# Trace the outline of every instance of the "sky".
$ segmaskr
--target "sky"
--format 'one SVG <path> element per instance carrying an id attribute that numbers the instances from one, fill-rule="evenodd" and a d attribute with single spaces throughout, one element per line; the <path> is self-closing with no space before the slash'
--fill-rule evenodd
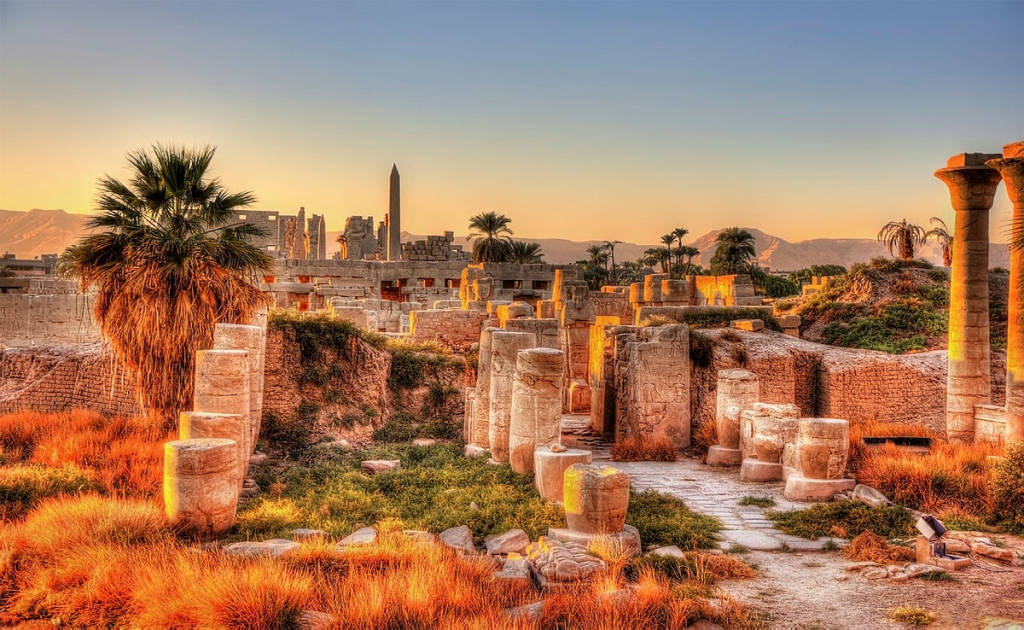
<path id="1" fill-rule="evenodd" d="M 656 242 L 661 234 L 681 225 L 695 236 L 730 224 L 754 227 L 793 241 L 818 237 L 873 237 L 884 222 L 905 217 L 917 223 L 952 215 L 946 188 L 931 173 L 961 151 L 999 152 L 1003 144 L 1024 139 L 1024 55 L 1019 44 L 1024 25 L 1024 2 L 672 2 L 474 2 L 470 3 L 386 2 L 0 2 L 0 209 L 91 211 L 99 175 L 125 176 L 125 153 L 157 143 L 217 146 L 213 170 L 229 189 L 254 191 L 258 208 L 323 213 L 333 231 L 350 215 L 384 216 L 389 168 L 396 162 L 402 176 L 403 229 L 419 234 L 466 233 L 468 217 L 490 209 L 510 216 L 516 236 Z M 1001 186 L 992 218 L 993 239 L 1004 242 L 1010 207 Z"/>

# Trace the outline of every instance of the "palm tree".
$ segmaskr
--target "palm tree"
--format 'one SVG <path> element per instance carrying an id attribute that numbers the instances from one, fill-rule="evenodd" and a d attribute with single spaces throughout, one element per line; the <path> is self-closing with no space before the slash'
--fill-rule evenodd
<path id="1" fill-rule="evenodd" d="M 953 235 L 949 233 L 947 226 L 943 220 L 937 217 L 931 217 L 930 222 L 935 226 L 925 234 L 925 238 L 933 238 L 942 246 L 943 265 L 947 267 L 951 267 L 952 256 Z"/>
<path id="2" fill-rule="evenodd" d="M 543 263 L 543 255 L 540 243 L 513 240 L 509 242 L 508 262 L 523 264 Z"/>
<path id="3" fill-rule="evenodd" d="M 601 266 L 606 268 L 609 256 L 606 248 L 602 245 L 592 245 L 587 247 L 586 251 L 590 258 L 589 258 L 588 263 L 595 266 Z"/>
<path id="4" fill-rule="evenodd" d="M 686 259 L 685 263 L 682 263 L 682 276 L 684 277 L 689 276 L 692 269 L 692 261 L 694 257 L 700 254 L 700 250 L 691 246 L 680 246 L 674 251 L 680 260 L 685 257 Z"/>
<path id="5" fill-rule="evenodd" d="M 891 255 L 896 256 L 899 251 L 899 258 L 906 261 L 913 260 L 915 252 L 915 246 L 924 244 L 927 232 L 922 227 L 908 223 L 905 218 L 898 222 L 893 221 L 884 225 L 878 234 L 877 239 L 885 245 Z"/>
<path id="6" fill-rule="evenodd" d="M 750 271 L 752 261 L 756 256 L 755 239 L 751 233 L 738 227 L 734 227 L 723 230 L 716 238 L 717 248 L 711 260 L 712 273 L 716 275 L 727 275 L 745 273 Z"/>
<path id="7" fill-rule="evenodd" d="M 473 240 L 472 255 L 475 262 L 502 262 L 508 259 L 509 251 L 509 237 L 513 234 L 508 226 L 512 220 L 506 216 L 495 212 L 484 212 L 471 218 L 469 224 L 471 232 L 468 237 Z"/>
<path id="8" fill-rule="evenodd" d="M 682 241 L 683 237 L 688 234 L 688 230 L 681 227 L 676 227 L 671 233 L 676 239 L 678 247 L 681 248 L 683 247 Z"/>
<path id="9" fill-rule="evenodd" d="M 65 250 L 60 259 L 60 271 L 78 278 L 82 290 L 95 289 L 94 313 L 116 357 L 136 376 L 140 403 L 168 421 L 192 402 L 194 356 L 197 349 L 210 347 L 216 322 L 241 323 L 249 320 L 256 308 L 267 301 L 254 282 L 260 274 L 273 266 L 270 257 L 247 239 L 263 232 L 248 223 L 230 223 L 233 211 L 249 206 L 256 198 L 249 192 L 230 193 L 206 174 L 216 149 L 153 146 L 152 154 L 141 149 L 126 156 L 134 175 L 126 184 L 107 175 L 99 179 L 98 214 L 87 223 L 93 232 Z"/>
<path id="10" fill-rule="evenodd" d="M 616 282 L 616 267 L 614 254 L 615 246 L 623 242 L 615 239 L 614 241 L 604 241 L 604 248 L 608 251 L 610 258 L 611 268 L 609 276 L 610 284 L 614 285 Z"/>

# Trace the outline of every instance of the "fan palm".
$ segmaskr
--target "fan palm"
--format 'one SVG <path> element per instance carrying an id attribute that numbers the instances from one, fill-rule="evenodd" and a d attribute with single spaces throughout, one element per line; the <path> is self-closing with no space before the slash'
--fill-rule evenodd
<path id="1" fill-rule="evenodd" d="M 508 262 L 523 264 L 543 263 L 543 254 L 540 243 L 513 240 L 509 242 L 508 255 Z"/>
<path id="2" fill-rule="evenodd" d="M 141 149 L 126 156 L 133 173 L 127 184 L 106 175 L 99 180 L 98 214 L 87 223 L 92 232 L 67 249 L 60 258 L 61 272 L 78 278 L 82 290 L 95 289 L 94 313 L 116 357 L 136 376 L 139 402 L 157 415 L 169 420 L 191 403 L 195 350 L 211 346 L 215 322 L 247 322 L 257 307 L 267 302 L 254 283 L 259 273 L 270 268 L 273 261 L 260 248 L 248 242 L 248 237 L 261 235 L 261 231 L 247 223 L 229 224 L 233 211 L 250 205 L 255 199 L 250 192 L 230 193 L 223 189 L 218 179 L 206 177 L 215 150 L 154 146 L 151 153 Z"/>
<path id="3" fill-rule="evenodd" d="M 506 216 L 495 212 L 485 212 L 470 218 L 469 226 L 471 231 L 468 237 L 473 240 L 472 251 L 474 262 L 502 262 L 508 260 L 509 252 L 511 231 L 508 226 L 512 220 Z"/>
<path id="4" fill-rule="evenodd" d="M 885 245 L 890 254 L 899 258 L 906 261 L 913 260 L 916 246 L 925 243 L 926 231 L 921 227 L 907 222 L 905 218 L 898 222 L 893 221 L 884 225 L 878 234 L 877 239 Z"/>
<path id="5" fill-rule="evenodd" d="M 934 238 L 942 248 L 943 265 L 947 267 L 951 266 L 952 258 L 953 235 L 948 230 L 947 226 L 943 220 L 937 217 L 932 217 L 929 221 L 935 226 L 925 234 L 925 238 Z"/>
<path id="6" fill-rule="evenodd" d="M 724 229 L 716 238 L 717 247 L 711 260 L 712 274 L 735 274 L 746 273 L 750 270 L 752 261 L 756 257 L 755 240 L 751 233 L 738 227 Z"/>

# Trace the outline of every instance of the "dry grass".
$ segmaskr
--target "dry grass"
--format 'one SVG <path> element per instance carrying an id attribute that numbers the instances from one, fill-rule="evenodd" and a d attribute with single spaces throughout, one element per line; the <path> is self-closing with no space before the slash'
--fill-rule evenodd
<path id="1" fill-rule="evenodd" d="M 854 561 L 870 561 L 882 564 L 888 564 L 915 560 L 915 551 L 906 547 L 891 545 L 882 537 L 869 531 L 865 531 L 853 539 L 843 551 L 843 555 L 847 558 Z"/>
<path id="2" fill-rule="evenodd" d="M 144 418 L 108 418 L 94 412 L 74 410 L 69 412 L 45 414 L 26 411 L 0 416 L 0 447 L 7 465 L 19 463 L 63 469 L 72 465 L 107 492 L 128 496 L 147 497 L 159 494 L 163 463 L 163 443 L 175 435 Z"/>
<path id="3" fill-rule="evenodd" d="M 713 417 L 700 422 L 696 430 L 692 436 L 692 445 L 700 454 L 706 454 L 711 446 L 718 445 L 717 426 Z"/>
<path id="4" fill-rule="evenodd" d="M 666 438 L 656 438 L 650 439 L 646 438 L 628 437 L 615 443 L 611 450 L 611 456 L 614 461 L 675 461 L 678 457 L 678 450 L 672 442 Z"/>
<path id="5" fill-rule="evenodd" d="M 744 608 L 724 598 L 713 606 L 708 600 L 716 579 L 749 575 L 750 569 L 731 559 L 691 553 L 696 573 L 681 583 L 646 569 L 630 584 L 618 566 L 598 579 L 545 598 L 529 584 L 493 580 L 494 567 L 487 558 L 460 557 L 442 546 L 418 544 L 395 529 L 384 527 L 377 544 L 339 552 L 328 545 L 310 545 L 278 559 L 233 557 L 180 544 L 173 536 L 158 506 L 147 502 L 91 496 L 52 499 L 40 505 L 21 522 L 0 528 L 0 623 L 11 624 L 32 620 L 57 620 L 71 626 L 274 628 L 296 627 L 304 610 L 318 610 L 334 616 L 331 627 L 360 629 L 393 628 L 498 628 L 534 627 L 507 619 L 503 609 L 544 600 L 544 627 L 585 628 L 670 628 L 701 618 L 730 626 L 751 626 L 755 621 Z M 630 596 L 617 599 L 606 594 L 625 588 Z"/>

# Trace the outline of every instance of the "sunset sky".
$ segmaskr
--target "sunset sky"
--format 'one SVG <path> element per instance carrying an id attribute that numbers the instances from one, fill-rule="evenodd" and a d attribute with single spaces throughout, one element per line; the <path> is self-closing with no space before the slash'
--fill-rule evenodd
<path id="1" fill-rule="evenodd" d="M 656 242 L 660 234 L 682 224 L 695 236 L 724 225 L 748 225 L 791 240 L 819 237 L 873 237 L 882 222 L 903 217 L 919 223 L 951 214 L 946 187 L 931 175 L 949 155 L 966 150 L 998 152 L 1006 142 L 1024 139 L 1024 3 L 540 3 L 104 3 L 0 2 L 0 208 L 90 211 L 99 174 L 122 175 L 125 152 L 157 142 L 217 145 L 216 171 L 229 188 L 254 190 L 262 208 L 293 212 L 299 205 L 327 215 L 328 229 L 338 230 L 350 214 L 383 216 L 388 170 L 397 161 L 403 181 L 403 228 L 416 233 L 465 232 L 469 215 L 493 209 L 510 215 L 517 236 Z M 993 238 L 1003 239 L 1010 206 L 1001 187 L 993 219 Z"/>

